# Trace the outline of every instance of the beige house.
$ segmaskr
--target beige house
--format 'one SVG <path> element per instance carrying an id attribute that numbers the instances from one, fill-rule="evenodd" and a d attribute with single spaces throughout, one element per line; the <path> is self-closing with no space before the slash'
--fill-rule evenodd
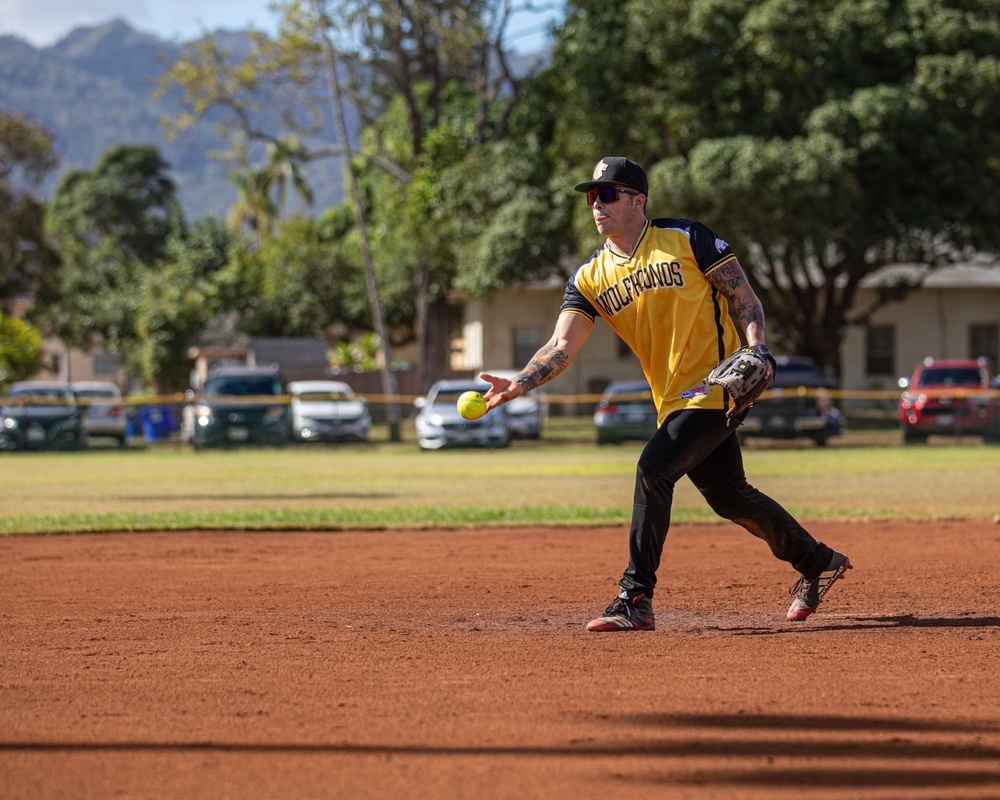
<path id="1" fill-rule="evenodd" d="M 123 392 L 127 390 L 125 372 L 119 368 L 114 358 L 99 346 L 88 352 L 75 348 L 69 348 L 58 338 L 50 338 L 43 341 L 43 357 L 42 368 L 31 378 L 35 380 L 50 380 L 70 382 L 79 381 L 103 381 L 116 383 Z"/>
<path id="2" fill-rule="evenodd" d="M 843 341 L 841 383 L 844 389 L 865 390 L 892 390 L 898 388 L 898 378 L 912 374 L 914 367 L 925 358 L 990 358 L 994 374 L 1000 359 L 1000 263 L 987 264 L 962 264 L 940 269 L 927 275 L 923 288 L 908 295 L 903 301 L 891 304 L 877 311 L 867 327 L 851 329 Z M 919 275 L 920 267 L 899 265 L 882 270 L 866 279 L 859 294 L 858 308 L 867 307 L 876 296 L 876 286 L 891 283 L 901 275 Z"/>
<path id="3" fill-rule="evenodd" d="M 898 396 L 898 379 L 911 373 L 915 365 L 929 355 L 938 358 L 990 357 L 997 365 L 1000 324 L 1000 264 L 974 265 L 967 264 L 941 269 L 928 276 L 924 287 L 876 312 L 869 326 L 851 329 L 843 341 L 841 387 L 844 391 L 884 391 L 889 396 Z M 467 299 L 462 300 L 462 328 L 453 353 L 453 370 L 519 369 L 550 335 L 562 301 L 564 281 L 558 280 L 526 288 L 500 292 L 488 303 Z M 642 377 L 638 361 L 605 324 L 599 323 L 578 358 L 545 388 L 560 403 L 560 396 L 585 395 L 588 404 L 612 380 Z M 917 267 L 897 266 L 869 276 L 859 294 L 857 308 L 868 308 L 881 281 L 891 281 L 900 270 L 912 273 Z"/>

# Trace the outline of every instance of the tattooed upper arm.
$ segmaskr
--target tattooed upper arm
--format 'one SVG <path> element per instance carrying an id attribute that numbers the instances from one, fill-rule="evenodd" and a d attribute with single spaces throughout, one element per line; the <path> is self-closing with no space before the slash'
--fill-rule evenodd
<path id="1" fill-rule="evenodd" d="M 746 277 L 738 261 L 734 259 L 711 271 L 706 278 L 731 302 L 734 300 L 736 290 L 741 284 L 746 285 Z"/>

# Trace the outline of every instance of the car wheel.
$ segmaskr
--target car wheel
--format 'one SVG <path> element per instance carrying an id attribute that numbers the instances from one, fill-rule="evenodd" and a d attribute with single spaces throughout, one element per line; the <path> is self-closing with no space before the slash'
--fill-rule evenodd
<path id="1" fill-rule="evenodd" d="M 904 428 L 903 437 L 904 444 L 926 444 L 928 438 L 928 434 L 915 432 Z"/>

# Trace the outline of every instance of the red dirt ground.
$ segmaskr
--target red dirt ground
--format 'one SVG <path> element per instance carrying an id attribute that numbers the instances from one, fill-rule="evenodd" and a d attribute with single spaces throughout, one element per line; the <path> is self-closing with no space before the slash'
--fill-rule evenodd
<path id="1" fill-rule="evenodd" d="M 992 800 L 1000 794 L 1000 527 L 988 521 L 936 523 L 814 524 L 813 534 L 849 554 L 857 567 L 828 596 L 820 612 L 801 624 L 784 621 L 793 574 L 758 542 L 733 525 L 674 526 L 668 539 L 656 602 L 657 631 L 626 634 L 587 634 L 583 625 L 610 601 L 625 557 L 625 532 L 617 529 L 521 529 L 318 533 L 172 533 L 0 538 L 0 795 L 7 800 L 46 798 L 586 798 L 627 797 L 774 799 Z"/>

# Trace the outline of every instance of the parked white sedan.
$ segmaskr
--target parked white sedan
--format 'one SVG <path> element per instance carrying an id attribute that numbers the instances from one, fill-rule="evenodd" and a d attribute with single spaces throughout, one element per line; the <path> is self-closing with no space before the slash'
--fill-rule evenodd
<path id="1" fill-rule="evenodd" d="M 292 425 L 293 435 L 296 441 L 366 441 L 369 437 L 371 422 L 370 412 L 364 399 L 358 397 L 346 382 L 324 380 L 292 381 L 287 388 L 291 398 Z"/>

